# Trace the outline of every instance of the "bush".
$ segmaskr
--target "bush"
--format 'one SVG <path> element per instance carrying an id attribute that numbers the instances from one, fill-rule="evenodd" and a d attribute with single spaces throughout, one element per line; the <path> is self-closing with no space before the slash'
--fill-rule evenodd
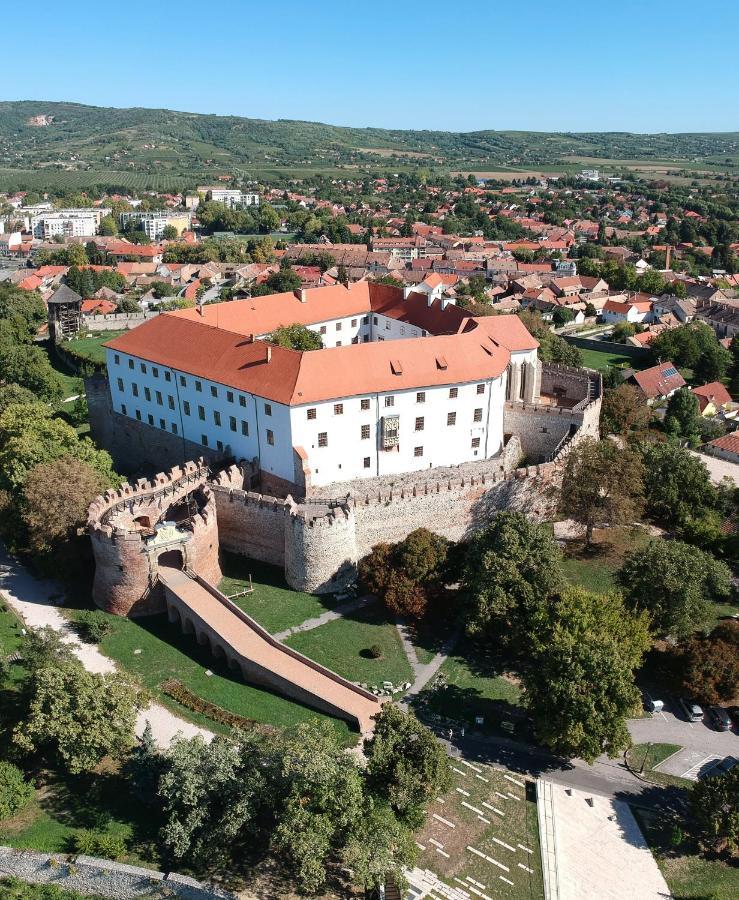
<path id="1" fill-rule="evenodd" d="M 109 616 L 101 611 L 95 610 L 85 610 L 78 613 L 75 619 L 74 625 L 77 632 L 84 641 L 90 643 L 98 643 L 112 631 L 112 623 Z"/>
<path id="2" fill-rule="evenodd" d="M 22 771 L 16 766 L 7 762 L 0 761 L 0 820 L 13 816 L 27 804 L 33 795 L 33 783 L 26 780 Z"/>
<path id="3" fill-rule="evenodd" d="M 368 656 L 373 659 L 380 659 L 383 655 L 382 649 L 378 644 L 374 644 L 368 648 L 367 653 Z"/>
<path id="4" fill-rule="evenodd" d="M 117 859 L 125 855 L 127 849 L 124 840 L 119 836 L 106 833 L 98 833 L 85 828 L 76 832 L 72 839 L 72 846 L 74 854 L 100 857 L 107 859 Z"/>

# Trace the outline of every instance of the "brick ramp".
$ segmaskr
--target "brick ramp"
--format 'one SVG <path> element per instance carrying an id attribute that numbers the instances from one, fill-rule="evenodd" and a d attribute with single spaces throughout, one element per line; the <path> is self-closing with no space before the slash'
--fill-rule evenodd
<path id="1" fill-rule="evenodd" d="M 380 701 L 374 695 L 282 644 L 226 597 L 201 577 L 168 567 L 160 567 L 159 580 L 163 586 L 170 620 L 175 621 L 178 616 L 185 631 L 194 631 L 200 644 L 208 641 L 215 656 L 224 656 L 232 667 L 238 667 L 247 681 L 255 682 L 319 710 L 355 723 L 363 734 L 373 730 L 372 717 L 380 711 Z"/>

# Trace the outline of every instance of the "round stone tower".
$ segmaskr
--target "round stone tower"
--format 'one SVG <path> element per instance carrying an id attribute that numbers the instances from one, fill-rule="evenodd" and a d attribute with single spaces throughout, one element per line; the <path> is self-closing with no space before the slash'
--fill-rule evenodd
<path id="1" fill-rule="evenodd" d="M 333 503 L 324 505 L 320 503 L 291 504 L 285 527 L 285 576 L 289 585 L 296 590 L 315 593 L 327 593 L 339 590 L 356 578 L 357 549 L 354 512 L 349 502 Z"/>

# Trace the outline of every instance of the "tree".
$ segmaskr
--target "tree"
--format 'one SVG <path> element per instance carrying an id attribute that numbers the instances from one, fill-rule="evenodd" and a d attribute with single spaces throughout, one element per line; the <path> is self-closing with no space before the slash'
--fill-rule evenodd
<path id="1" fill-rule="evenodd" d="M 640 705 L 640 694 L 634 683 L 634 673 L 650 644 L 647 614 L 630 614 L 619 596 L 592 593 L 580 588 L 569 587 L 547 607 L 547 615 L 532 663 L 522 674 L 528 707 L 533 718 L 537 737 L 554 751 L 568 757 L 580 757 L 591 763 L 604 751 L 612 758 L 631 744 L 626 721 Z"/>
<path id="2" fill-rule="evenodd" d="M 601 415 L 601 430 L 606 433 L 613 433 L 629 437 L 647 430 L 651 419 L 651 410 L 644 400 L 642 393 L 632 385 L 624 383 L 612 389 L 606 389 L 602 404 Z"/>
<path id="3" fill-rule="evenodd" d="M 257 286 L 252 289 L 252 296 L 265 296 L 274 293 L 292 292 L 300 289 L 302 284 L 300 277 L 291 267 L 285 267 L 270 275 L 265 283 Z"/>
<path id="4" fill-rule="evenodd" d="M 694 444 L 699 443 L 701 419 L 700 408 L 697 396 L 688 388 L 684 387 L 677 391 L 669 398 L 665 418 L 665 429 L 668 434 L 688 440 Z"/>
<path id="5" fill-rule="evenodd" d="M 108 215 L 101 218 L 98 233 L 103 236 L 112 236 L 118 234 L 118 228 L 116 220 L 113 215 Z"/>
<path id="6" fill-rule="evenodd" d="M 710 617 L 712 603 L 721 601 L 729 595 L 731 584 L 731 574 L 727 566 L 707 553 L 680 541 L 652 540 L 643 548 L 628 555 L 616 576 L 628 604 L 634 609 L 648 611 L 657 634 L 684 637 L 706 624 Z"/>
<path id="7" fill-rule="evenodd" d="M 705 464 L 687 450 L 673 443 L 643 443 L 638 448 L 644 464 L 644 487 L 646 511 L 654 519 L 675 525 L 683 522 L 715 506 L 717 499 L 716 490 L 712 484 Z"/>
<path id="8" fill-rule="evenodd" d="M 15 815 L 29 802 L 34 792 L 33 783 L 25 780 L 23 773 L 17 766 L 5 761 L 0 761 L 0 821 Z"/>
<path id="9" fill-rule="evenodd" d="M 553 317 L 553 321 L 556 326 L 563 326 L 575 319 L 575 313 L 570 309 L 566 307 L 558 307 L 554 310 Z"/>
<path id="10" fill-rule="evenodd" d="M 307 351 L 321 349 L 323 345 L 320 334 L 298 323 L 277 328 L 266 340 L 279 346 L 301 351 Z"/>
<path id="11" fill-rule="evenodd" d="M 720 623 L 708 636 L 693 635 L 681 649 L 683 691 L 703 703 L 716 704 L 733 700 L 739 678 L 739 621 L 730 620 Z"/>
<path id="12" fill-rule="evenodd" d="M 76 536 L 76 531 L 85 521 L 89 504 L 111 484 L 105 476 L 85 462 L 70 456 L 65 456 L 48 463 L 42 463 L 31 469 L 25 481 L 23 492 L 24 502 L 22 516 L 28 529 L 31 549 L 36 553 L 47 553 Z"/>
<path id="13" fill-rule="evenodd" d="M 636 327 L 633 323 L 626 321 L 619 321 L 614 325 L 611 338 L 614 342 L 621 343 L 627 343 L 628 338 L 632 337 L 636 332 Z"/>
<path id="14" fill-rule="evenodd" d="M 698 780 L 691 789 L 689 802 L 687 822 L 699 845 L 704 851 L 736 855 L 739 851 L 739 766 L 735 766 L 731 769 L 719 775 L 710 776 Z"/>
<path id="15" fill-rule="evenodd" d="M 39 403 L 10 405 L 0 416 L 0 487 L 15 493 L 21 491 L 30 470 L 38 464 L 51 462 L 63 456 L 69 456 L 87 463 L 101 475 L 108 484 L 116 486 L 121 482 L 113 470 L 111 457 L 107 452 L 96 449 L 94 444 L 87 438 L 79 439 L 75 429 L 60 419 L 53 418 L 48 407 Z"/>
<path id="16" fill-rule="evenodd" d="M 119 673 L 98 674 L 89 672 L 76 659 L 57 665 L 42 665 L 31 677 L 29 710 L 22 722 L 17 725 L 13 733 L 13 742 L 28 753 L 44 749 L 52 751 L 71 774 L 92 770 L 106 756 L 120 757 L 132 744 L 137 713 L 143 703 L 142 691 L 125 676 Z"/>
<path id="17" fill-rule="evenodd" d="M 38 347 L 25 344 L 18 344 L 11 347 L 0 346 L 0 381 L 7 383 L 14 383 L 31 391 L 37 399 L 53 404 L 58 403 L 62 398 L 63 391 L 60 379 L 51 366 L 48 356 Z"/>
<path id="18" fill-rule="evenodd" d="M 179 233 L 177 229 L 174 225 L 168 224 L 162 230 L 162 235 L 161 235 L 164 240 L 175 240 L 179 237 Z"/>
<path id="19" fill-rule="evenodd" d="M 610 440 L 598 441 L 589 437 L 582 440 L 569 454 L 563 477 L 560 500 L 560 512 L 585 526 L 586 545 L 591 546 L 594 527 L 598 524 L 618 525 L 631 523 L 640 517 L 643 505 L 643 465 L 637 452 L 627 448 L 620 448 Z"/>
<path id="20" fill-rule="evenodd" d="M 33 403 L 36 401 L 36 397 L 30 390 L 15 383 L 0 386 L 0 416 L 7 407 L 12 405 Z"/>
<path id="21" fill-rule="evenodd" d="M 163 845 L 175 860 L 189 859 L 197 865 L 224 865 L 233 858 L 234 848 L 254 834 L 261 805 L 268 794 L 269 769 L 260 765 L 262 749 L 259 739 L 250 735 L 241 735 L 238 742 L 218 735 L 208 744 L 199 735 L 191 739 L 176 737 L 164 754 L 163 769 L 158 781 L 158 796 L 162 806 L 163 825 L 160 834 Z"/>
<path id="22" fill-rule="evenodd" d="M 523 647 L 527 646 L 547 598 L 565 585 L 561 569 L 561 553 L 546 527 L 532 522 L 519 512 L 505 511 L 496 514 L 490 525 L 476 532 L 469 544 L 464 567 L 463 590 L 468 595 L 470 607 L 467 619 L 467 629 L 472 635 L 499 640 Z"/>
<path id="23" fill-rule="evenodd" d="M 369 789 L 375 796 L 388 803 L 400 820 L 411 828 L 419 828 L 424 819 L 426 804 L 434 797 L 448 790 L 451 784 L 451 775 L 446 754 L 432 732 L 419 722 L 414 715 L 405 712 L 393 703 L 386 703 L 375 717 L 375 729 L 371 738 L 365 740 L 364 747 L 367 763 L 367 777 Z"/>
<path id="24" fill-rule="evenodd" d="M 413 832 L 407 825 L 398 819 L 388 805 L 369 799 L 367 805 L 360 818 L 343 851 L 343 863 L 352 870 L 355 883 L 370 889 L 383 887 L 389 879 L 402 890 L 405 884 L 405 871 L 413 868 L 418 857 L 418 851 Z"/>

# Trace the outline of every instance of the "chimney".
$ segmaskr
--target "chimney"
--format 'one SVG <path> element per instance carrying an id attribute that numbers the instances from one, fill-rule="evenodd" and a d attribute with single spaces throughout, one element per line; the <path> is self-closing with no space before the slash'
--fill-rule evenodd
<path id="1" fill-rule="evenodd" d="M 267 344 L 266 347 L 266 360 L 265 360 L 268 364 L 271 360 L 272 354 L 272 349 L 271 345 Z"/>
<path id="2" fill-rule="evenodd" d="M 297 299 L 302 303 L 306 303 L 308 298 L 307 297 L 307 289 L 301 288 L 294 292 Z"/>

